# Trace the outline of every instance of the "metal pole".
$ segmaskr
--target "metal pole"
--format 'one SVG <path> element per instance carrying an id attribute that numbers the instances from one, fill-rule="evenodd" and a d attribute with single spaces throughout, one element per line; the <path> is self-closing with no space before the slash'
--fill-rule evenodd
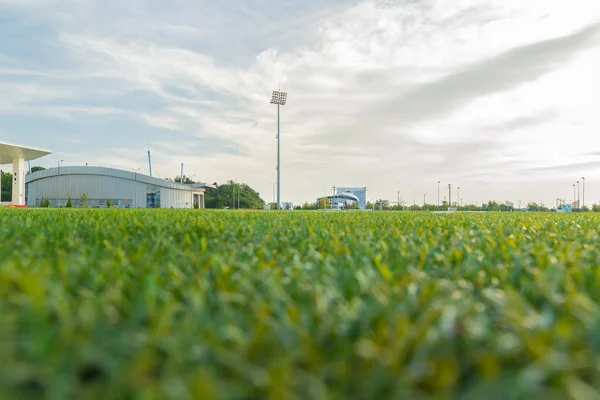
<path id="1" fill-rule="evenodd" d="M 583 183 L 583 194 L 582 198 L 583 200 L 583 207 L 585 207 L 585 177 L 582 177 Z"/>
<path id="2" fill-rule="evenodd" d="M 280 105 L 278 102 L 277 107 L 277 126 L 278 130 L 277 139 L 277 209 L 281 211 L 281 204 L 280 191 L 281 187 L 280 172 L 281 168 L 280 157 Z"/>
<path id="3" fill-rule="evenodd" d="M 238 209 L 240 209 L 240 198 L 241 186 L 242 185 L 238 184 Z"/>
<path id="4" fill-rule="evenodd" d="M 582 207 L 580 205 L 580 181 L 577 181 L 577 192 L 578 208 Z"/>
<path id="5" fill-rule="evenodd" d="M 232 187 L 232 209 L 235 209 L 235 184 L 233 180 L 231 181 Z"/>
<path id="6" fill-rule="evenodd" d="M 60 164 L 65 160 L 61 160 L 59 161 L 55 161 L 58 165 L 57 171 L 58 179 L 58 202 L 57 207 L 60 208 L 61 196 L 61 189 L 60 170 Z"/>
<path id="7" fill-rule="evenodd" d="M 460 207 L 460 187 L 457 187 L 457 197 L 458 207 Z"/>
<path id="8" fill-rule="evenodd" d="M 575 205 L 576 201 L 576 190 L 575 186 L 577 185 L 573 184 L 574 196 L 574 202 L 573 202 Z"/>
<path id="9" fill-rule="evenodd" d="M 450 208 L 452 203 L 451 202 L 451 184 L 449 184 L 448 187 L 449 191 L 448 202 L 448 207 Z"/>
<path id="10" fill-rule="evenodd" d="M 440 209 L 440 181 L 438 181 L 438 185 L 437 198 L 437 206 L 439 212 Z"/>
<path id="11" fill-rule="evenodd" d="M 272 202 L 273 203 L 275 203 L 275 197 L 276 183 L 271 183 L 273 191 Z"/>
<path id="12" fill-rule="evenodd" d="M 424 195 L 423 208 L 425 208 L 426 202 L 426 192 Z"/>
<path id="13" fill-rule="evenodd" d="M 184 183 L 183 176 L 183 168 L 184 164 L 182 162 L 181 164 L 181 168 L 180 179 L 180 183 L 182 184 Z"/>
<path id="14" fill-rule="evenodd" d="M 150 150 L 148 150 L 148 156 L 149 172 L 149 176 L 152 177 L 152 170 L 151 157 Z"/>

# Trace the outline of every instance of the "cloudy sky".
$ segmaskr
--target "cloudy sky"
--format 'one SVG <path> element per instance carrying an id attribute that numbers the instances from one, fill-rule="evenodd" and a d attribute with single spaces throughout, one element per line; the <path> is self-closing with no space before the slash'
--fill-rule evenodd
<path id="1" fill-rule="evenodd" d="M 586 176 L 586 203 L 600 202 L 600 0 L 193 0 L 0 0 L 0 141 L 50 148 L 54 154 L 38 162 L 49 168 L 62 158 L 66 165 L 96 165 L 148 171 L 146 152 L 152 150 L 154 176 L 175 177 L 183 161 L 186 175 L 194 175 L 195 180 L 221 183 L 233 177 L 256 188 L 267 202 L 272 199 L 272 182 L 276 182 L 276 107 L 269 104 L 271 91 L 279 86 L 290 94 L 282 112 L 282 199 L 299 203 L 331 192 L 332 185 L 368 186 L 370 198 L 396 199 L 398 190 L 405 201 L 437 203 L 437 184 L 459 186 L 462 202 L 481 202 L 489 199 L 553 203 L 557 197 L 573 199 L 573 182 Z"/>

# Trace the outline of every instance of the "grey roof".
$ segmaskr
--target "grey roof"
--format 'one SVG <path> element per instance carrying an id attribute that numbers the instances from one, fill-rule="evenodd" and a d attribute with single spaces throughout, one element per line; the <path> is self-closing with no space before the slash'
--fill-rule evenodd
<path id="1" fill-rule="evenodd" d="M 131 171 L 126 171 L 112 168 L 89 166 L 62 166 L 59 168 L 52 168 L 32 173 L 26 176 L 26 184 L 37 180 L 59 175 L 94 175 L 107 176 L 141 182 L 159 187 L 183 190 L 197 189 L 201 189 L 202 187 L 195 188 L 190 186 L 158 178 L 152 177 Z"/>
<path id="2" fill-rule="evenodd" d="M 0 142 L 0 164 L 5 164 L 12 163 L 14 159 L 22 158 L 27 161 L 32 160 L 51 154 L 51 151 L 43 149 L 36 148 L 14 144 Z"/>

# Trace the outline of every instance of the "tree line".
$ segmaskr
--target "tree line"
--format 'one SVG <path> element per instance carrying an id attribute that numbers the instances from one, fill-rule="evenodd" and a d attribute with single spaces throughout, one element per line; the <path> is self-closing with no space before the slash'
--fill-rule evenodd
<path id="1" fill-rule="evenodd" d="M 497 212 L 520 211 L 525 210 L 531 212 L 548 212 L 555 211 L 554 207 L 550 207 L 532 202 L 528 203 L 524 208 L 520 209 L 506 204 L 491 200 L 486 203 L 485 206 L 472 204 L 450 207 L 446 201 L 442 202 L 438 208 L 438 204 L 427 204 L 423 205 L 413 204 L 412 205 L 406 204 L 403 205 L 393 204 L 386 200 L 379 199 L 373 202 L 367 202 L 366 209 L 374 210 L 395 211 L 447 211 L 450 209 L 460 211 L 484 211 Z M 295 206 L 295 210 L 309 210 L 326 209 L 330 208 L 330 202 L 328 198 L 322 198 L 313 203 L 306 202 L 302 205 Z M 590 208 L 586 206 L 577 209 L 573 209 L 574 212 L 600 212 L 600 204 L 595 204 Z M 356 204 L 345 209 L 357 209 Z"/>

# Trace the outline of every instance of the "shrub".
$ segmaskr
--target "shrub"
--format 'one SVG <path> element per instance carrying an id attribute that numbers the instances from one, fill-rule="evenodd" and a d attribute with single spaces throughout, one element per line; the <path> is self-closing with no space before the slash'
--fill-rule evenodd
<path id="1" fill-rule="evenodd" d="M 87 208 L 87 204 L 88 198 L 86 193 L 82 193 L 80 197 L 80 207 L 85 208 Z"/>
<path id="2" fill-rule="evenodd" d="M 67 208 L 71 208 L 73 207 L 72 204 L 72 200 L 70 196 L 69 196 L 65 207 Z"/>

